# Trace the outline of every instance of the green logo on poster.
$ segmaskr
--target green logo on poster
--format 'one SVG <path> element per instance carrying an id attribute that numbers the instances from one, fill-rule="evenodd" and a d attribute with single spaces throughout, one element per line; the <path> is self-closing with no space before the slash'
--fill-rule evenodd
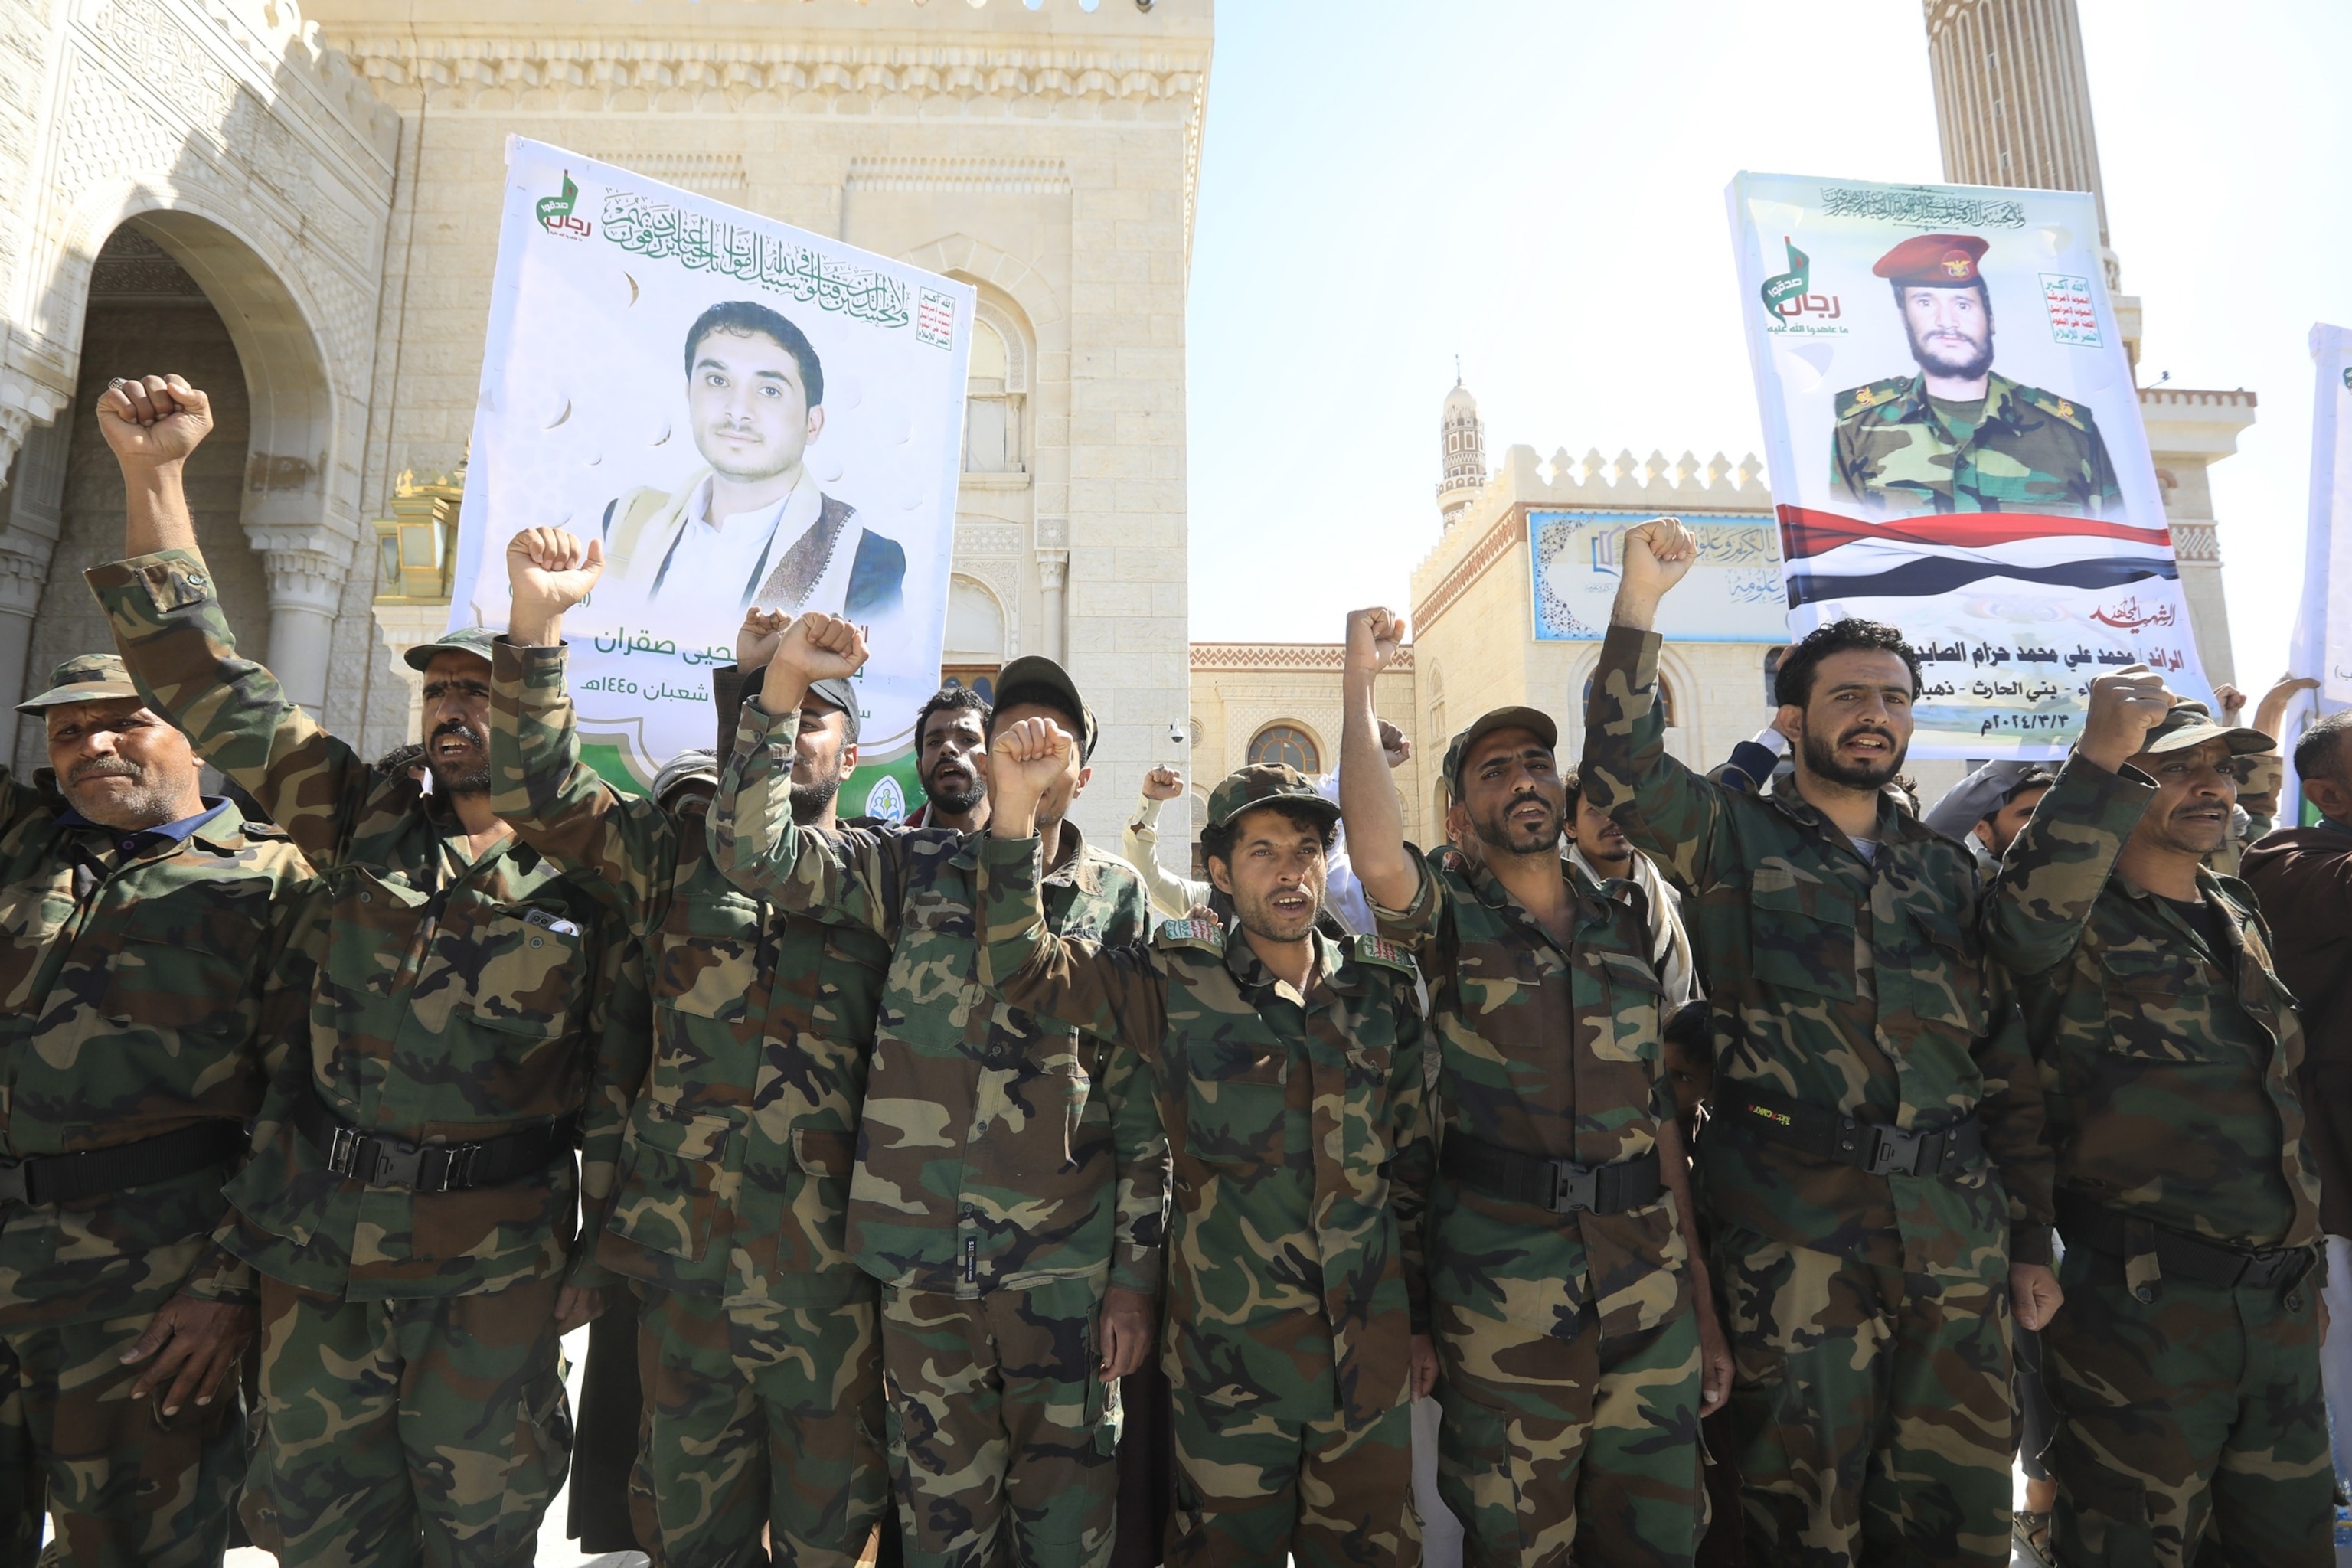
<path id="1" fill-rule="evenodd" d="M 566 170 L 563 177 L 561 195 L 541 198 L 536 205 L 537 219 L 548 232 L 572 237 L 586 237 L 588 223 L 572 216 L 578 195 L 577 187 Z"/>
<path id="2" fill-rule="evenodd" d="M 1809 288 L 1809 258 L 1784 236 L 1784 241 L 1790 270 L 1768 279 L 1759 289 L 1762 303 L 1767 311 L 1777 319 L 1785 314 L 1780 308 L 1782 300 L 1805 296 Z"/>

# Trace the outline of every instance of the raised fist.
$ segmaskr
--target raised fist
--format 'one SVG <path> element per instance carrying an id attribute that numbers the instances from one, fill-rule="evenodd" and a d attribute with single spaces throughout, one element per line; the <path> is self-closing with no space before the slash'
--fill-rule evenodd
<path id="1" fill-rule="evenodd" d="M 1384 607 L 1372 607 L 1349 613 L 1347 624 L 1346 669 L 1349 674 L 1375 675 L 1390 667 L 1399 656 L 1409 630 L 1405 619 Z"/>
<path id="2" fill-rule="evenodd" d="M 1383 755 L 1388 767 L 1392 770 L 1409 761 L 1412 753 L 1412 743 L 1398 726 L 1387 720 L 1377 720 L 1377 727 Z"/>
<path id="3" fill-rule="evenodd" d="M 604 564 L 601 541 L 589 541 L 584 546 L 578 537 L 562 529 L 538 527 L 522 530 L 510 539 L 507 552 L 508 575 L 517 610 L 558 615 L 583 602 L 601 576 Z"/>
<path id="4" fill-rule="evenodd" d="M 812 611 L 800 616 L 782 635 L 770 662 L 797 674 L 804 684 L 830 679 L 848 679 L 866 664 L 869 653 L 857 625 L 843 618 Z"/>
<path id="5" fill-rule="evenodd" d="M 743 623 L 737 634 L 735 645 L 735 661 L 739 670 L 744 673 L 765 668 L 772 659 L 782 637 L 793 622 L 789 612 L 762 610 L 755 606 L 748 610 Z"/>
<path id="6" fill-rule="evenodd" d="M 1696 559 L 1698 552 L 1695 534 L 1677 518 L 1667 516 L 1650 519 L 1626 530 L 1619 550 L 1622 591 L 1653 600 L 1669 591 L 1685 576 Z"/>
<path id="7" fill-rule="evenodd" d="M 1078 747 L 1069 733 L 1049 718 L 1024 719 L 1000 731 L 990 742 L 987 767 L 993 820 L 1017 825 L 1033 817 L 1038 803 L 1076 769 Z"/>
<path id="8" fill-rule="evenodd" d="M 1183 778 L 1177 770 L 1163 766 L 1155 766 L 1145 774 L 1140 791 L 1145 798 L 1160 801 L 1174 799 L 1183 792 Z"/>
<path id="9" fill-rule="evenodd" d="M 122 465 L 155 467 L 184 460 L 198 447 L 214 426 L 207 396 L 176 374 L 114 380 L 100 399 L 96 410 L 100 429 Z"/>
<path id="10" fill-rule="evenodd" d="M 2137 664 L 2095 678 L 2091 683 L 2081 751 L 2089 760 L 2113 771 L 2140 751 L 2147 732 L 2164 721 L 2176 699 L 2164 684 L 2162 675 L 2144 665 Z"/>

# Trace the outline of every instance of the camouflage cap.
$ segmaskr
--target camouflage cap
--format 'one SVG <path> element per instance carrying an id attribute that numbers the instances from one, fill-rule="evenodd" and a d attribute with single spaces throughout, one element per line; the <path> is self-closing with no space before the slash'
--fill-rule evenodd
<path id="1" fill-rule="evenodd" d="M 858 700 L 851 681 L 837 678 L 829 678 L 809 683 L 807 694 L 844 712 L 845 716 L 846 738 L 852 743 L 857 742 L 859 733 Z"/>
<path id="2" fill-rule="evenodd" d="M 1457 800 L 1460 795 L 1460 771 L 1473 745 L 1486 735 L 1503 729 L 1525 729 L 1537 736 L 1549 748 L 1557 749 L 1558 727 L 1551 718 L 1538 710 L 1522 706 L 1509 706 L 1487 711 L 1453 739 L 1444 753 L 1440 773 Z"/>
<path id="3" fill-rule="evenodd" d="M 1229 774 L 1211 794 L 1205 826 L 1223 829 L 1251 808 L 1276 802 L 1291 803 L 1337 822 L 1340 815 L 1339 805 L 1321 795 L 1311 778 L 1287 764 L 1249 764 Z"/>
<path id="4" fill-rule="evenodd" d="M 689 749 L 674 755 L 659 769 L 653 780 L 650 792 L 656 802 L 666 805 L 672 792 L 686 784 L 698 781 L 709 784 L 715 789 L 719 782 L 720 760 L 715 751 L 705 749 Z"/>
<path id="5" fill-rule="evenodd" d="M 434 658 L 441 652 L 454 650 L 475 655 L 487 662 L 492 658 L 492 643 L 496 634 L 488 627 L 468 626 L 450 630 L 432 641 L 413 646 L 404 653 L 404 663 L 419 672 L 425 671 Z"/>
<path id="6" fill-rule="evenodd" d="M 2143 754 L 2169 752 L 2192 748 L 2215 740 L 2226 742 L 2231 756 L 2241 756 L 2275 750 L 2278 743 L 2262 731 L 2243 726 L 2224 726 L 2214 721 L 2206 705 L 2197 700 L 2178 700 L 2172 706 L 2164 720 L 2147 732 L 2139 752 Z"/>
<path id="7" fill-rule="evenodd" d="M 140 695 L 120 656 L 110 654 L 85 654 L 67 660 L 56 668 L 48 689 L 17 705 L 16 711 L 33 716 L 50 707 L 72 703 L 134 699 Z"/>
<path id="8" fill-rule="evenodd" d="M 1097 738 L 1097 724 L 1070 676 L 1058 662 L 1042 655 L 1019 657 L 1002 668 L 995 679 L 993 709 L 1000 712 L 1005 706 L 1005 694 L 1017 693 L 1024 688 L 1042 688 L 1052 692 L 1082 720 L 1081 761 L 1090 758 Z"/>

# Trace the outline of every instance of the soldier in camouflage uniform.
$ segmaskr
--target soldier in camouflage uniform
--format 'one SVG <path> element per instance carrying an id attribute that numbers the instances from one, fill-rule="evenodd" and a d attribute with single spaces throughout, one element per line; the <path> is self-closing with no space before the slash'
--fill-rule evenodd
<path id="1" fill-rule="evenodd" d="M 1373 608 L 1349 618 L 1341 780 L 1351 855 L 1385 933 L 1412 946 L 1429 966 L 1442 1154 L 1430 1216 L 1431 1294 L 1442 1370 L 1439 1488 L 1465 1531 L 1465 1560 L 1477 1568 L 1586 1563 L 1687 1568 L 1706 1519 L 1698 1420 L 1722 1402 L 1730 1369 L 1695 1235 L 1688 1165 L 1661 1055 L 1663 992 L 1638 888 L 1615 879 L 1595 887 L 1562 856 L 1568 791 L 1555 763 L 1556 726 L 1540 710 L 1510 707 L 1484 714 L 1451 742 L 1440 770 L 1480 853 L 1444 846 L 1423 863 L 1404 844 L 1395 793 L 1377 770 L 1373 680 L 1402 646 L 1404 627 L 1388 610 Z"/>
<path id="2" fill-rule="evenodd" d="M 1883 788 L 1901 766 L 1917 682 L 1914 656 L 1891 629 L 1842 621 L 1801 642 L 1780 669 L 1778 727 L 1793 741 L 1797 771 L 1759 795 L 1712 784 L 1667 754 L 1657 687 L 1656 602 L 1696 559 L 1696 544 L 1679 521 L 1660 518 L 1628 531 L 1621 555 L 1624 575 L 1591 689 L 1581 780 L 1680 888 L 1715 1019 L 1715 1114 L 1698 1156 L 1736 1369 L 1730 1405 L 1750 1552 L 1768 1561 L 1843 1565 L 1888 1553 L 1920 1563 L 2006 1564 L 2011 1489 L 2011 1310 L 2036 1328 L 2057 1294 L 2050 1260 L 2050 1171 L 2038 1088 L 2014 1010 L 1990 980 L 1976 938 L 1979 881 L 1967 852 L 1897 807 Z"/>
<path id="3" fill-rule="evenodd" d="M 1423 1032 L 1411 958 L 1378 936 L 1334 940 L 1316 931 L 1339 809 L 1293 768 L 1258 765 L 1230 774 L 1212 795 L 1202 840 L 1212 880 L 1234 901 L 1236 931 L 1209 920 L 1166 920 L 1150 940 L 1115 946 L 1052 934 L 1040 904 L 1034 809 L 1039 795 L 1077 766 L 1076 742 L 1048 721 L 1029 721 L 1002 733 L 992 746 L 992 835 L 981 847 L 982 975 L 1007 1003 L 1114 1040 L 1149 1063 L 1171 1152 L 1175 1194 L 1162 1363 L 1173 1389 L 1179 1496 L 1167 1553 L 1171 1568 L 1294 1561 L 1309 1568 L 1396 1568 L 1420 1561 L 1420 1530 L 1412 1507 L 1410 1402 L 1432 1379 L 1421 1227 L 1433 1150 L 1425 1120 Z"/>
<path id="4" fill-rule="evenodd" d="M 1993 324 L 1989 291 L 1978 266 L 1989 244 L 1974 236 L 1925 235 L 1902 242 L 1879 260 L 1873 271 L 1890 281 L 1919 373 L 1841 392 L 1834 401 L 1832 488 L 1873 512 L 1898 517 L 1927 513 L 2007 511 L 2096 517 L 2114 514 L 2121 500 L 2114 468 L 2089 409 L 2058 395 L 2018 384 L 1991 371 Z"/>
<path id="5" fill-rule="evenodd" d="M 608 1193 L 631 1087 L 596 1073 L 607 1028 L 625 1040 L 646 1028 L 642 965 L 587 889 L 515 839 L 488 809 L 488 634 L 463 631 L 408 652 L 424 677 L 429 794 L 412 776 L 382 774 L 289 700 L 268 671 L 239 657 L 189 521 L 178 466 L 210 426 L 205 398 L 178 379 L 113 387 L 99 416 L 129 488 L 129 559 L 89 573 L 142 697 L 189 733 L 197 752 L 257 800 L 323 877 L 329 910 L 304 1050 L 290 1051 L 259 1115 L 253 1158 L 227 1189 L 238 1215 L 225 1245 L 261 1272 L 263 1429 L 243 1510 L 255 1540 L 284 1562 L 502 1563 L 530 1558 L 541 1517 L 565 1476 L 571 1430 L 557 1336 L 592 1316 L 605 1278 L 572 1239 L 583 1199 L 592 1233 Z"/>
<path id="6" fill-rule="evenodd" d="M 184 736 L 142 704 L 119 658 L 107 654 L 71 659 L 18 712 L 46 721 L 50 765 L 29 784 L 0 775 L 0 1009 L 9 1040 L 0 1104 L 0 1563 L 30 1564 L 39 1551 L 44 1494 L 63 1560 L 103 1567 L 220 1563 L 245 1454 L 236 1367 L 255 1323 L 252 1270 L 211 1240 L 226 1213 L 222 1182 L 247 1147 L 247 1131 L 307 994 L 315 878 L 282 832 L 246 821 L 232 803 L 198 797 L 198 764 Z"/>
<path id="7" fill-rule="evenodd" d="M 620 796 L 583 763 L 564 677 L 562 617 L 596 582 L 603 560 L 559 531 L 530 530 L 509 546 L 513 615 L 493 654 L 492 805 L 524 841 L 571 870 L 612 906 L 643 944 L 653 994 L 655 1034 L 625 1068 L 646 1086 L 631 1114 L 598 1261 L 639 1289 L 648 1423 L 640 1465 L 655 1516 L 638 1534 L 669 1568 L 729 1568 L 761 1561 L 763 1525 L 778 1559 L 811 1568 L 851 1568 L 887 1505 L 876 1283 L 848 1256 L 844 1231 L 856 1134 L 889 946 L 872 931 L 789 914 L 737 892 L 712 860 L 703 797 L 672 813 L 653 798 Z M 845 682 L 823 682 L 805 699 L 793 782 L 795 823 L 831 829 L 837 787 L 856 762 L 856 700 Z M 757 641 L 764 619 L 755 611 L 744 635 Z"/>
<path id="8" fill-rule="evenodd" d="M 2200 704 L 2175 701 L 2155 673 L 2137 666 L 2094 680 L 2082 741 L 2009 853 L 1984 914 L 1989 952 L 2015 973 L 2042 1068 L 2054 1148 L 2065 1303 L 2042 1335 L 2046 1379 L 2063 1419 L 2048 1459 L 2059 1489 L 2053 1535 L 2060 1561 L 2070 1565 L 2229 1563 L 2284 1568 L 2330 1563 L 2333 1476 L 2318 1357 L 2319 1191 L 2297 1087 L 2304 1041 L 2295 1005 L 2272 969 L 2268 936 L 2249 889 L 2200 865 L 2227 833 L 2241 763 L 2273 745 L 2260 731 L 2216 726 Z"/>
<path id="9" fill-rule="evenodd" d="M 850 1186 L 847 1248 L 881 1282 L 886 1394 L 907 1560 L 924 1568 L 967 1568 L 1001 1551 L 1022 1568 L 1096 1568 L 1114 1544 L 1118 1378 L 1139 1367 L 1148 1346 L 1165 1204 L 1166 1147 L 1139 1060 L 1083 1032 L 990 998 L 979 981 L 977 879 L 983 839 L 946 830 L 852 826 L 831 834 L 793 821 L 791 773 L 804 693 L 816 679 L 849 678 L 865 660 L 863 639 L 847 621 L 809 615 L 782 636 L 756 700 L 747 700 L 712 815 L 719 862 L 743 893 L 834 926 L 874 932 L 894 948 Z M 1076 786 L 1046 804 L 1048 921 L 1059 934 L 1118 943 L 1145 933 L 1145 895 L 1130 868 L 1087 847 L 1062 815 Z M 991 734 L 1025 717 L 1051 717 L 1092 735 L 1076 688 L 1051 659 L 1017 658 L 1000 672 Z"/>

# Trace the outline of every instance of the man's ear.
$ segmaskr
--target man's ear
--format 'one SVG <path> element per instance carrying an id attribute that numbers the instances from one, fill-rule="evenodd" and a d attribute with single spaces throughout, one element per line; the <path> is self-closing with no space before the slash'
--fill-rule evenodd
<path id="1" fill-rule="evenodd" d="M 856 768 L 858 749 L 856 741 L 845 742 L 841 754 L 840 775 L 845 781 Z"/>
<path id="2" fill-rule="evenodd" d="M 1205 865 L 1212 885 L 1218 890 L 1231 897 L 1234 891 L 1227 864 L 1222 858 L 1212 858 L 1206 860 Z"/>
<path id="3" fill-rule="evenodd" d="M 821 435 L 824 422 L 824 407 L 820 405 L 809 408 L 807 422 L 807 440 L 812 443 L 818 439 Z"/>
<path id="4" fill-rule="evenodd" d="M 1991 822 L 1990 818 L 1978 821 L 1971 831 L 1989 854 L 1995 853 L 1994 835 Z"/>
<path id="5" fill-rule="evenodd" d="M 1072 791 L 1072 800 L 1077 798 L 1083 792 L 1092 776 L 1091 765 L 1081 765 L 1076 773 L 1076 780 Z"/>
<path id="6" fill-rule="evenodd" d="M 1794 746 L 1801 741 L 1804 731 L 1804 710 L 1796 704 L 1782 704 L 1778 708 L 1770 727 L 1779 732 Z"/>

